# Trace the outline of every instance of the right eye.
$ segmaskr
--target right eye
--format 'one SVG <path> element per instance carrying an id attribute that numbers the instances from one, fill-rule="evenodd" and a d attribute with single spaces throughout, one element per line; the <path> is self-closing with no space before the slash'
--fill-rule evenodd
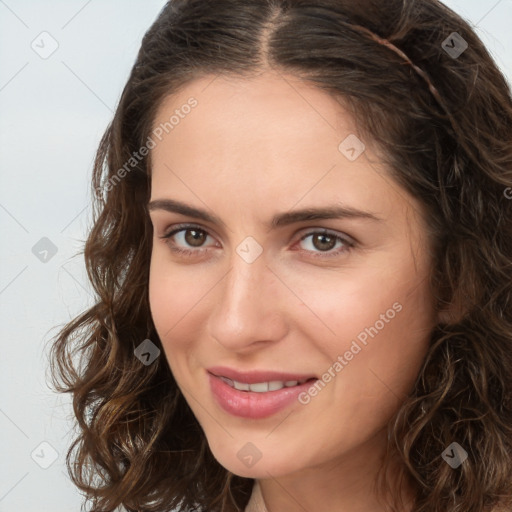
<path id="1" fill-rule="evenodd" d="M 195 225 L 187 224 L 176 226 L 172 230 L 160 238 L 167 240 L 166 241 L 167 244 L 173 252 L 187 256 L 198 255 L 204 253 L 206 249 L 193 244 L 200 244 L 210 235 L 203 229 Z M 188 247 L 196 247 L 196 249 L 182 248 L 185 244 L 189 244 Z M 176 244 L 175 238 L 180 241 Z"/>

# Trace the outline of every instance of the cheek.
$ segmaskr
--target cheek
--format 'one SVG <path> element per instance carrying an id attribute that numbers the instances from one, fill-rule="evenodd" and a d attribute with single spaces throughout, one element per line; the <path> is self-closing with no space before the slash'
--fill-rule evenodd
<path id="1" fill-rule="evenodd" d="M 207 291 L 208 287 L 194 266 L 182 267 L 172 264 L 166 256 L 165 248 L 159 247 L 152 253 L 149 277 L 149 300 L 151 313 L 159 335 L 166 333 L 177 326 L 179 321 L 189 313 L 202 295 Z"/>
<path id="2" fill-rule="evenodd" d="M 174 339 L 180 340 L 182 338 L 175 338 L 176 331 L 179 330 L 181 318 L 185 317 L 190 308 L 189 304 L 193 302 L 193 293 L 191 287 L 184 286 L 184 280 L 181 274 L 175 270 L 171 271 L 170 265 L 165 263 L 165 258 L 157 253 L 153 253 L 151 262 L 149 280 L 149 302 L 151 314 L 156 330 L 163 345 L 169 363 L 172 363 L 172 358 L 168 357 L 174 352 L 169 350 L 169 340 Z"/>
<path id="3" fill-rule="evenodd" d="M 305 283 L 301 289 L 304 301 L 315 314 L 305 310 L 302 317 L 310 320 L 299 320 L 309 340 L 314 340 L 317 351 L 322 353 L 325 367 L 319 369 L 341 377 L 333 388 L 351 401 L 353 397 L 360 397 L 363 391 L 367 397 L 388 395 L 393 408 L 397 397 L 404 397 L 409 393 L 418 374 L 428 347 L 431 332 L 436 323 L 433 301 L 426 279 L 410 263 L 402 266 L 400 273 L 387 271 L 385 266 L 366 268 L 364 273 L 347 271 L 337 279 L 318 280 L 315 286 Z M 353 407 L 361 407 L 355 401 Z M 324 373 L 326 380 L 330 376 Z"/>
<path id="4" fill-rule="evenodd" d="M 156 253 L 154 248 L 150 264 L 149 283 L 149 301 L 150 309 L 154 324 L 161 339 L 163 342 L 163 333 L 172 327 L 173 320 L 176 315 L 176 308 L 178 304 L 175 299 L 177 287 L 177 283 L 171 277 L 171 273 L 165 270 L 165 266 L 162 258 Z"/>
<path id="5" fill-rule="evenodd" d="M 319 386 L 302 399 L 315 418 L 315 428 L 328 430 L 332 437 L 349 446 L 361 442 L 383 428 L 410 393 L 418 376 L 427 349 L 434 318 L 430 304 L 428 290 L 403 276 L 403 280 L 381 280 L 379 285 L 353 287 L 350 293 L 342 294 L 333 287 L 321 310 L 316 310 L 321 318 L 325 318 L 334 334 L 319 335 L 318 321 L 312 322 L 308 338 L 315 341 L 316 352 L 322 352 L 324 363 L 317 368 L 321 373 Z"/>
<path id="6" fill-rule="evenodd" d="M 346 321 L 337 323 L 338 332 L 342 333 L 337 344 L 330 346 L 331 354 L 344 356 L 347 364 L 343 370 L 351 388 L 358 391 L 357 396 L 378 397 L 383 402 L 374 404 L 389 411 L 402 401 L 409 394 L 420 369 L 427 350 L 434 323 L 434 315 L 428 292 L 423 286 L 392 286 L 390 282 L 388 288 L 382 288 L 380 292 L 360 298 L 360 303 L 366 304 L 366 309 L 347 308 L 347 312 L 343 317 Z"/>
<path id="7" fill-rule="evenodd" d="M 164 250 L 159 249 L 152 254 L 149 278 L 149 300 L 151 315 L 168 361 L 174 373 L 179 372 L 185 358 L 195 357 L 194 352 L 201 337 L 201 326 L 205 324 L 203 320 L 198 318 L 208 300 L 208 296 L 215 284 L 215 280 L 208 271 L 204 272 L 194 265 L 180 267 L 169 262 Z"/>
<path id="8" fill-rule="evenodd" d="M 425 280 L 406 261 L 399 272 L 390 269 L 396 268 L 396 263 L 392 265 L 385 261 L 378 265 L 355 268 L 345 268 L 341 271 L 327 272 L 316 272 L 316 275 L 296 272 L 287 275 L 283 272 L 285 282 L 294 292 L 292 299 L 296 309 L 289 308 L 290 322 L 307 330 L 310 338 L 323 346 L 338 350 L 361 334 L 359 338 L 364 344 L 365 339 L 370 339 L 369 328 L 374 334 L 375 328 L 381 333 L 402 333 L 397 338 L 403 339 L 405 334 L 414 336 L 414 331 L 431 325 L 434 317 L 432 299 Z"/>

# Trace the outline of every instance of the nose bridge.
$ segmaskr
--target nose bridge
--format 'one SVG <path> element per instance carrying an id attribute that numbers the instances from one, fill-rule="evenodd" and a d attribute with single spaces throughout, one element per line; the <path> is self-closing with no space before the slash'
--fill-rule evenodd
<path id="1" fill-rule="evenodd" d="M 271 274 L 266 260 L 261 253 L 257 258 L 250 250 L 240 255 L 241 249 L 239 246 L 232 258 L 229 272 L 226 277 L 226 281 L 220 301 L 220 307 L 226 310 L 232 318 L 236 318 L 240 315 L 249 322 L 252 315 L 261 315 L 264 309 L 272 306 L 271 304 L 262 300 L 266 295 L 266 289 L 269 285 L 269 274 Z"/>
<path id="2" fill-rule="evenodd" d="M 235 303 L 248 299 L 250 300 L 253 293 L 259 288 L 263 288 L 268 281 L 267 273 L 270 272 L 267 266 L 267 257 L 261 244 L 253 236 L 246 236 L 233 250 L 230 261 L 230 271 L 227 277 L 226 292 L 228 301 L 234 300 Z"/>
<path id="3" fill-rule="evenodd" d="M 223 346 L 238 349 L 257 341 L 274 340 L 284 335 L 285 324 L 283 313 L 279 305 L 278 287 L 275 281 L 279 281 L 269 267 L 263 253 L 262 249 L 258 249 L 253 241 L 249 240 L 241 243 L 233 253 L 230 263 L 230 268 L 223 281 L 218 301 L 214 306 L 209 320 L 211 333 Z"/>

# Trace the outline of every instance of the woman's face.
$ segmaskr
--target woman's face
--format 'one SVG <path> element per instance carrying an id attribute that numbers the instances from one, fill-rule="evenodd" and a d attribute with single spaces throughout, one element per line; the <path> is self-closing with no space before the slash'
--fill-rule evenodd
<path id="1" fill-rule="evenodd" d="M 223 466 L 238 475 L 254 478 L 278 477 L 316 468 L 332 468 L 357 457 L 366 467 L 382 455 L 386 424 L 411 390 L 425 355 L 431 331 L 437 321 L 428 282 L 431 257 L 420 205 L 391 179 L 367 140 L 360 141 L 353 118 L 326 93 L 291 76 L 266 73 L 253 80 L 205 77 L 192 83 L 162 104 L 154 124 L 150 213 L 154 229 L 149 288 L 152 317 L 175 379 L 204 431 L 213 454 Z"/>

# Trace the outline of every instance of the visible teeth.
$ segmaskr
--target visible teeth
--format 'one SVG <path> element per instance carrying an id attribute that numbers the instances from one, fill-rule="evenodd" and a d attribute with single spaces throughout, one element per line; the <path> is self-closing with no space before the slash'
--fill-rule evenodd
<path id="1" fill-rule="evenodd" d="M 309 379 L 305 379 L 301 381 L 275 381 L 256 383 L 252 384 L 244 383 L 233 380 L 226 377 L 220 377 L 222 381 L 226 383 L 230 386 L 238 390 L 243 391 L 249 391 L 261 393 L 280 390 L 284 387 L 292 387 L 304 383 Z"/>
<path id="2" fill-rule="evenodd" d="M 221 376 L 220 379 L 224 382 L 228 384 L 229 386 L 234 387 L 234 381 L 226 377 Z"/>
<path id="3" fill-rule="evenodd" d="M 256 383 L 248 385 L 251 391 L 260 393 L 269 391 L 269 383 L 267 382 L 264 382 L 260 383 Z"/>
<path id="4" fill-rule="evenodd" d="M 286 385 L 281 381 L 270 381 L 268 384 L 268 389 L 269 391 L 273 391 L 281 389 Z"/>
<path id="5" fill-rule="evenodd" d="M 245 391 L 249 391 L 250 387 L 250 385 L 246 383 L 242 383 L 240 382 L 234 381 L 234 388 L 238 390 Z"/>

